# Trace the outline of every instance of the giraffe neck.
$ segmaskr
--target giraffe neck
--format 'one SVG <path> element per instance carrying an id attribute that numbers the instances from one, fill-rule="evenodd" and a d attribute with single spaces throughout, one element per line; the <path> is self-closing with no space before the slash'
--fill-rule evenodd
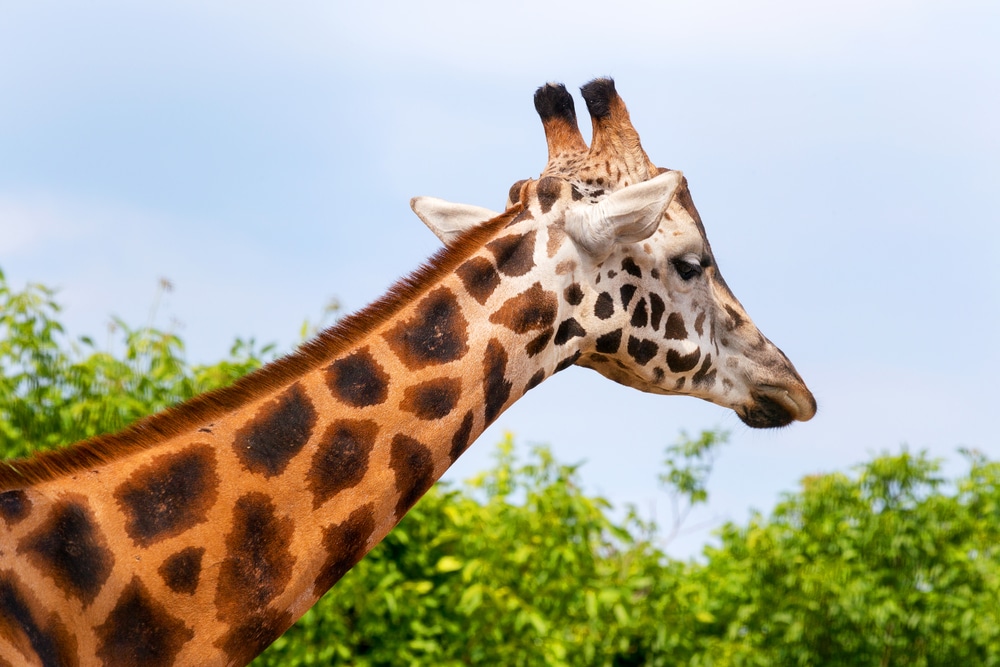
<path id="1" fill-rule="evenodd" d="M 250 660 L 286 629 L 383 537 L 492 421 L 527 390 L 575 360 L 573 322 L 560 320 L 562 298 L 550 289 L 556 261 L 542 230 L 522 232 L 512 213 L 477 233 L 481 238 L 449 252 L 382 302 L 347 325 L 353 334 L 331 333 L 307 351 L 316 363 L 292 362 L 295 372 L 264 371 L 233 390 L 242 400 L 223 409 L 203 405 L 142 425 L 120 437 L 144 440 L 142 446 L 123 445 L 119 457 L 78 454 L 84 462 L 48 461 L 51 476 L 26 467 L 35 484 L 19 489 L 8 479 L 0 479 L 0 656 L 20 662 L 78 655 L 82 664 L 129 654 L 142 664 L 242 664 Z"/>

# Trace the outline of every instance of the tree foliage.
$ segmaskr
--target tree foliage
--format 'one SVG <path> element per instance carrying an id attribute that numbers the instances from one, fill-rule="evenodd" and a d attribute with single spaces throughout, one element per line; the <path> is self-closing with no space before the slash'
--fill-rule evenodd
<path id="1" fill-rule="evenodd" d="M 663 548 L 692 505 L 708 500 L 707 478 L 726 434 L 712 431 L 681 438 L 666 450 L 662 480 L 675 510 L 673 527 L 660 528 L 632 512 L 615 513 L 604 499 L 586 493 L 579 466 L 560 463 L 543 447 L 519 459 L 510 436 L 498 445 L 494 466 L 461 486 L 436 485 L 367 557 L 254 664 L 259 665 L 683 665 L 698 666 L 815 665 L 1000 665 L 1000 464 L 966 451 L 967 472 L 950 481 L 942 476 L 940 462 L 919 453 L 882 454 L 846 473 L 808 476 L 768 514 L 754 514 L 744 523 L 725 523 L 699 559 L 683 561 L 668 557 Z M 227 358 L 214 365 L 192 366 L 185 361 L 183 342 L 173 333 L 115 322 L 115 344 L 101 350 L 89 338 L 68 339 L 58 319 L 59 308 L 50 289 L 36 285 L 13 291 L 0 273 L 0 455 L 9 458 L 119 428 L 134 419 L 230 381 L 259 365 L 271 351 L 237 339 Z"/>
<path id="2" fill-rule="evenodd" d="M 227 358 L 210 365 L 191 365 L 185 360 L 183 341 L 174 333 L 149 326 L 133 328 L 117 317 L 110 322 L 108 347 L 101 350 L 91 337 L 68 338 L 58 318 L 61 308 L 49 287 L 29 283 L 22 291 L 13 290 L 0 269 L 0 455 L 10 458 L 75 442 L 101 433 L 116 431 L 135 420 L 212 389 L 224 386 L 260 366 L 273 352 L 273 346 L 258 348 L 253 340 L 236 339 Z M 169 289 L 169 283 L 163 281 L 160 289 Z"/>

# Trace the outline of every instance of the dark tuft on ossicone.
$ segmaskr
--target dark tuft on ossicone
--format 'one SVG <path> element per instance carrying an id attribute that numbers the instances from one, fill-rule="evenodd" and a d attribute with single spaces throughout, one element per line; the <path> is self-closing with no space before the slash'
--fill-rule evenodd
<path id="1" fill-rule="evenodd" d="M 572 96 L 563 84 L 548 83 L 538 88 L 534 96 L 534 104 L 536 110 L 543 121 L 553 117 L 563 118 L 572 123 L 576 123 L 575 105 Z"/>
<path id="2" fill-rule="evenodd" d="M 588 110 L 591 115 L 596 118 L 602 118 L 609 115 L 611 103 L 617 96 L 614 82 L 611 77 L 595 79 L 581 87 L 581 93 L 587 105 Z"/>

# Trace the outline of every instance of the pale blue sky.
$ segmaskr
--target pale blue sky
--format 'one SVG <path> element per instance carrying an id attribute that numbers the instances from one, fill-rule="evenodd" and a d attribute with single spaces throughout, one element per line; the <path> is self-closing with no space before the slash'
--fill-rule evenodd
<path id="1" fill-rule="evenodd" d="M 556 376 L 509 410 L 447 476 L 454 479 L 482 470 L 502 430 L 514 430 L 520 442 L 548 442 L 563 461 L 588 460 L 581 472 L 589 489 L 667 517 L 668 503 L 656 483 L 663 449 L 679 431 L 721 426 L 734 432 L 711 484 L 712 504 L 692 520 L 745 519 L 750 506 L 767 509 L 804 474 L 845 469 L 882 449 L 925 448 L 956 462 L 955 447 L 975 447 L 1000 458 L 992 415 L 1000 356 L 995 343 L 1000 315 L 1000 121 L 1000 5 L 994 2 L 688 2 L 510 2 L 491 10 L 469 2 L 297 3 L 30 3 L 0 5 L 0 264 L 15 285 L 35 280 L 59 287 L 71 333 L 102 336 L 110 314 L 145 323 L 160 276 L 177 286 L 162 305 L 159 326 L 177 320 L 193 361 L 218 360 L 237 335 L 292 346 L 302 323 L 335 295 L 349 311 L 360 308 L 431 254 L 439 243 L 407 209 L 410 196 L 428 194 L 500 209 L 512 181 L 537 174 L 545 162 L 544 138 L 530 98 L 544 81 L 563 81 L 573 90 L 594 76 L 613 75 L 653 161 L 686 172 L 725 278 L 762 330 L 790 355 L 821 403 L 817 419 L 776 432 L 750 431 L 726 410 L 696 400 L 642 395 L 580 368 Z M 709 536 L 704 530 L 670 547 L 687 555 Z"/>

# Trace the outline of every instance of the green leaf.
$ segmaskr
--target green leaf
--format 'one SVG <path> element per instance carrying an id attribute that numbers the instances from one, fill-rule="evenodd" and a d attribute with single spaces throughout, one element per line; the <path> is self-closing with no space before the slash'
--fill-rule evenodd
<path id="1" fill-rule="evenodd" d="M 436 570 L 443 573 L 452 572 L 462 569 L 463 565 L 462 561 L 452 556 L 444 556 L 437 561 Z"/>

